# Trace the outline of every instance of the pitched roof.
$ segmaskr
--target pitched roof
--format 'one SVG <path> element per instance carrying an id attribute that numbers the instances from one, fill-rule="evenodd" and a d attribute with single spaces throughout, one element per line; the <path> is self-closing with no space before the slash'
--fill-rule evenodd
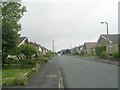
<path id="1" fill-rule="evenodd" d="M 40 45 L 35 42 L 29 42 L 30 44 L 36 46 L 36 47 L 40 47 Z"/>
<path id="2" fill-rule="evenodd" d="M 109 41 L 111 41 L 113 43 L 120 43 L 120 34 L 110 34 L 108 35 Z M 102 37 L 104 37 L 104 39 L 107 39 L 107 34 L 101 34 Z"/>
<path id="3" fill-rule="evenodd" d="M 97 42 L 85 42 L 84 45 L 88 48 L 95 48 L 95 47 L 97 44 Z"/>
<path id="4" fill-rule="evenodd" d="M 22 44 L 26 39 L 28 43 L 28 41 L 27 37 L 19 37 L 18 44 L 18 48 L 21 44 L 22 46 Z"/>
<path id="5" fill-rule="evenodd" d="M 20 37 L 19 39 L 19 43 L 20 43 L 25 39 L 27 38 L 25 37 Z"/>

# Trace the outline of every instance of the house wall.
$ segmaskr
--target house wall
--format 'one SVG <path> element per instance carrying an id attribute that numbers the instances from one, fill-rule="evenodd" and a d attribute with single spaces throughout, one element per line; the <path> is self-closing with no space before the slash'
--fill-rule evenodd
<path id="1" fill-rule="evenodd" d="M 109 53 L 111 54 L 118 51 L 118 44 L 110 43 L 109 44 Z M 99 42 L 98 41 L 98 46 L 106 46 L 106 50 L 107 48 L 107 43 L 105 39 L 101 38 Z M 106 51 L 107 53 L 107 50 Z"/>
<path id="2" fill-rule="evenodd" d="M 107 42 L 105 39 L 101 38 L 99 42 L 98 41 L 98 46 L 106 46 Z"/>
<path id="3" fill-rule="evenodd" d="M 95 48 L 88 48 L 87 50 L 87 54 L 95 54 Z"/>
<path id="4" fill-rule="evenodd" d="M 110 55 L 111 54 L 118 51 L 118 44 L 110 44 L 109 51 Z"/>

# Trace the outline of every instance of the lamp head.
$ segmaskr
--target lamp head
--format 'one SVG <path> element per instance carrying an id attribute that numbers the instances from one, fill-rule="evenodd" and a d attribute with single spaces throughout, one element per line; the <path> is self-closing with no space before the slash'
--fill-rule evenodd
<path id="1" fill-rule="evenodd" d="M 101 22 L 102 25 L 104 22 Z"/>

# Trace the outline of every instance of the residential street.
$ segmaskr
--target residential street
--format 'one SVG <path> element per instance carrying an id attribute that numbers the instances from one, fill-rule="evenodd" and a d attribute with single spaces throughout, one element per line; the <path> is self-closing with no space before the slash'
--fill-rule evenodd
<path id="1" fill-rule="evenodd" d="M 120 32 L 118 32 L 120 28 L 118 23 L 120 23 L 120 18 L 117 16 L 120 16 L 120 0 L 104 0 L 104 2 L 101 0 L 39 0 L 1 0 L 0 6 L 2 11 L 0 12 L 1 24 L 1 32 L 0 57 L 1 61 L 0 68 L 0 74 L 1 78 L 0 81 L 2 90 L 12 90 L 47 89 L 58 89 L 62 90 L 67 89 L 67 90 L 76 88 L 77 89 L 93 89 L 116 90 L 120 89 L 120 68 Z"/>
<path id="2" fill-rule="evenodd" d="M 46 63 L 42 66 L 39 69 L 31 79 L 29 79 L 29 83 L 24 87 L 22 86 L 22 88 L 63 88 L 63 87 L 68 88 L 117 88 L 118 86 L 118 66 L 105 63 L 93 61 L 92 60 L 84 59 L 82 57 L 82 59 L 71 56 L 66 56 L 62 55 L 64 56 L 56 56 L 50 60 L 48 61 L 50 62 Z M 21 86 L 18 86 L 14 88 L 20 88 Z M 63 85 L 64 83 L 64 87 Z"/>

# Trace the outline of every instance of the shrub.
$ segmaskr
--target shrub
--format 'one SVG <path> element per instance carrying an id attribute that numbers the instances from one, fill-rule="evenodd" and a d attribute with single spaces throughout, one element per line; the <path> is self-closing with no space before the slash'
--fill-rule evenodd
<path id="1" fill-rule="evenodd" d="M 27 44 L 23 45 L 21 45 L 21 46 L 16 48 L 16 54 L 18 55 L 22 54 L 26 56 L 27 58 L 31 58 L 33 56 L 31 55 L 37 54 L 38 51 L 34 46 Z"/>
<path id="2" fill-rule="evenodd" d="M 54 54 L 50 51 L 48 51 L 45 55 L 45 57 L 50 57 Z"/>
<path id="3" fill-rule="evenodd" d="M 105 58 L 106 59 L 107 58 L 107 54 L 106 51 L 103 51 L 101 54 L 101 58 Z"/>
<path id="4" fill-rule="evenodd" d="M 43 59 L 42 61 L 42 56 L 40 56 L 36 58 L 37 63 L 40 64 L 44 63 Z"/>
<path id="5" fill-rule="evenodd" d="M 120 59 L 120 52 L 114 52 L 113 54 L 113 58 L 116 59 Z"/>
<path id="6" fill-rule="evenodd" d="M 16 63 L 14 64 L 19 63 L 19 59 L 15 56 L 10 55 L 12 56 L 5 59 L 6 60 L 6 64 L 13 64 Z"/>
<path id="7" fill-rule="evenodd" d="M 98 57 L 102 57 L 102 52 L 105 52 L 106 50 L 106 46 L 96 46 L 95 48 L 95 52 Z"/>
<path id="8" fill-rule="evenodd" d="M 21 68 L 31 68 L 35 66 L 36 64 L 36 63 L 35 59 L 24 59 L 26 60 L 21 60 Z"/>
<path id="9" fill-rule="evenodd" d="M 74 50 L 72 54 L 75 55 L 79 55 L 79 53 L 78 52 Z"/>
<path id="10" fill-rule="evenodd" d="M 48 62 L 48 59 L 50 58 L 46 57 L 42 57 L 43 62 Z"/>

